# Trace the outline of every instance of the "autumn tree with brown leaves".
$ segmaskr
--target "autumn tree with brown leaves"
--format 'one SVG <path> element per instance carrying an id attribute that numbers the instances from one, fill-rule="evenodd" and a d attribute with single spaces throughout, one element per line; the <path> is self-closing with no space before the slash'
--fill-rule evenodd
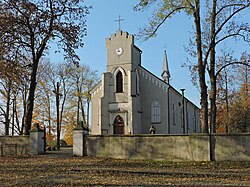
<path id="1" fill-rule="evenodd" d="M 33 116 L 33 120 L 47 127 L 50 136 L 54 134 L 60 142 L 60 137 L 64 137 L 68 144 L 72 144 L 73 133 L 73 129 L 76 125 L 78 121 L 89 121 L 86 112 L 88 107 L 88 103 L 89 99 L 87 94 L 92 86 L 97 83 L 98 80 L 96 71 L 91 70 L 89 66 L 81 64 L 76 65 L 73 63 L 54 63 L 47 61 L 42 61 L 39 66 L 38 72 L 37 91 L 35 103 L 35 108 Z M 56 95 L 53 91 L 57 88 L 57 83 L 59 83 L 60 89 L 60 94 L 59 101 L 60 99 L 59 112 L 59 116 L 55 115 L 57 107 L 56 106 Z"/>
<path id="2" fill-rule="evenodd" d="M 243 52 L 238 64 L 234 64 L 231 66 L 224 68 L 217 77 L 217 109 L 218 107 L 217 114 L 217 126 L 218 132 L 223 133 L 231 133 L 248 132 L 250 129 L 250 99 L 249 101 L 250 95 L 250 84 L 249 80 L 250 76 L 250 54 Z M 219 69 L 224 66 L 222 65 L 230 59 L 235 62 L 238 60 L 232 59 L 232 55 L 228 53 L 222 53 L 224 54 L 221 58 L 220 56 L 218 65 L 220 65 Z M 240 62 L 247 62 L 249 63 L 243 64 Z"/>
<path id="3" fill-rule="evenodd" d="M 83 38 L 86 34 L 86 15 L 89 14 L 89 7 L 83 5 L 84 1 L 74 0 L 65 0 L 61 1 L 53 0 L 2 0 L 0 3 L 0 28 L 5 27 L 4 33 L 6 41 L 7 40 L 11 39 L 11 45 L 13 49 L 18 49 L 18 51 L 25 51 L 25 56 L 32 59 L 30 64 L 31 68 L 29 91 L 27 103 L 27 110 L 25 118 L 25 134 L 28 134 L 31 127 L 36 85 L 37 83 L 37 70 L 41 58 L 49 48 L 49 42 L 53 40 L 57 42 L 58 49 L 64 51 L 64 56 L 66 61 L 77 63 L 79 61 L 79 57 L 75 52 L 76 49 L 83 46 Z"/>
<path id="4" fill-rule="evenodd" d="M 18 94 L 20 94 L 21 86 L 24 80 L 24 74 L 27 73 L 25 69 L 22 69 L 22 65 L 24 61 L 24 59 L 20 58 L 17 51 L 16 50 L 12 48 L 10 44 L 11 40 L 6 41 L 5 39 L 5 44 L 3 41 L 1 44 L 0 55 L 1 53 L 0 62 L 0 96 L 2 99 L 0 105 L 0 120 L 4 125 L 4 134 L 6 135 L 10 135 L 10 125 L 12 130 L 12 134 L 14 134 L 14 126 L 16 126 L 20 127 L 19 123 L 20 122 L 15 120 L 17 115 L 17 109 L 16 111 L 17 106 L 16 103 L 18 98 Z M 4 39 L 3 28 L 0 32 L 1 39 Z M 17 132 L 17 133 L 21 133 L 19 130 L 22 128 L 19 128 Z M 21 61 L 21 63 L 18 62 Z"/>

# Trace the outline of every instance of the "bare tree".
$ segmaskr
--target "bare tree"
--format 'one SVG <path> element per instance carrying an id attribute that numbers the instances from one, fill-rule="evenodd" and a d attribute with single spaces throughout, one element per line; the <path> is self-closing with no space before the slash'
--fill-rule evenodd
<path id="1" fill-rule="evenodd" d="M 97 82 L 97 78 L 96 71 L 92 71 L 88 66 L 80 64 L 76 66 L 75 64 L 71 63 L 56 63 L 44 62 L 40 64 L 38 74 L 38 82 L 35 106 L 35 114 L 40 114 L 33 117 L 37 122 L 44 123 L 45 120 L 51 123 L 56 123 L 57 130 L 57 146 L 59 149 L 60 145 L 61 132 L 67 129 L 67 133 L 69 133 L 68 130 L 73 128 L 76 124 L 78 119 L 75 118 L 71 115 L 78 113 L 78 117 L 82 114 L 81 120 L 85 121 L 86 117 L 85 108 L 85 103 L 90 101 L 87 94 L 90 88 Z M 56 116 L 52 115 L 56 113 Z"/>
<path id="2" fill-rule="evenodd" d="M 209 74 L 209 83 L 210 87 L 209 91 L 210 111 L 210 132 L 215 132 L 216 126 L 216 73 L 215 69 L 216 65 L 216 47 L 220 44 L 231 38 L 236 37 L 242 38 L 245 41 L 249 42 L 249 25 L 236 19 L 242 11 L 249 9 L 250 5 L 250 1 L 240 0 L 230 0 L 226 1 L 224 0 L 216 1 L 218 0 L 206 1 L 205 9 L 203 10 L 201 15 L 201 0 L 185 0 L 181 1 L 167 0 L 162 1 L 158 0 L 140 0 L 138 5 L 135 8 L 135 10 L 144 11 L 149 10 L 149 7 L 156 6 L 156 10 L 153 15 L 148 27 L 146 27 L 140 30 L 139 35 L 143 40 L 149 39 L 151 37 L 155 36 L 159 28 L 169 19 L 178 12 L 183 11 L 189 16 L 193 17 L 194 21 L 194 41 L 192 41 L 193 47 L 188 49 L 193 56 L 197 58 L 197 62 L 189 69 L 195 70 L 198 76 L 200 90 L 201 116 L 201 131 L 204 133 L 208 132 L 208 87 L 206 77 L 206 72 Z"/>
<path id="3" fill-rule="evenodd" d="M 77 122 L 82 121 L 84 122 L 84 125 L 88 126 L 88 108 L 90 100 L 89 96 L 90 98 L 89 92 L 93 85 L 97 83 L 98 79 L 97 76 L 96 71 L 91 70 L 88 66 L 84 65 L 78 65 L 80 66 L 76 66 L 72 67 L 71 75 L 71 79 L 73 87 L 75 91 L 74 92 L 75 98 L 77 98 Z M 85 104 L 87 104 L 87 113 L 85 110 Z"/>

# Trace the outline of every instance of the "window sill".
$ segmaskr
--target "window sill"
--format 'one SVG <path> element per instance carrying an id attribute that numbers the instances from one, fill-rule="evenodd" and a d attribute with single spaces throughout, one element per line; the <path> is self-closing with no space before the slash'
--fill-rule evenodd
<path id="1" fill-rule="evenodd" d="M 151 122 L 151 124 L 161 124 L 161 122 Z"/>

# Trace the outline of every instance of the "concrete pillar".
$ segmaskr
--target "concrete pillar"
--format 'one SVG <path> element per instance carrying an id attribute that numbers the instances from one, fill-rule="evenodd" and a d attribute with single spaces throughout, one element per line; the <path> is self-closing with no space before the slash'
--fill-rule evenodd
<path id="1" fill-rule="evenodd" d="M 30 131 L 30 154 L 36 155 L 45 153 L 44 148 L 45 145 L 44 144 L 45 141 L 44 140 L 45 136 L 44 138 L 44 130 L 40 128 L 38 123 L 35 123 L 32 127 Z"/>
<path id="2" fill-rule="evenodd" d="M 85 147 L 84 143 L 85 145 L 84 139 L 85 135 L 89 134 L 89 130 L 88 129 L 84 127 L 82 122 L 79 122 L 76 128 L 74 128 L 73 133 L 73 155 L 78 156 L 85 156 L 86 154 Z"/>

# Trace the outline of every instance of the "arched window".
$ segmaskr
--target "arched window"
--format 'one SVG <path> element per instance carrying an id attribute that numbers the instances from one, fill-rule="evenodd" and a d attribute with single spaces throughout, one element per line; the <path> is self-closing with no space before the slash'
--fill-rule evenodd
<path id="1" fill-rule="evenodd" d="M 154 101 L 151 106 L 151 123 L 161 123 L 161 118 L 160 107 L 160 103 L 156 101 Z"/>
<path id="2" fill-rule="evenodd" d="M 123 76 L 120 70 L 116 75 L 116 92 L 119 93 L 123 92 Z"/>

